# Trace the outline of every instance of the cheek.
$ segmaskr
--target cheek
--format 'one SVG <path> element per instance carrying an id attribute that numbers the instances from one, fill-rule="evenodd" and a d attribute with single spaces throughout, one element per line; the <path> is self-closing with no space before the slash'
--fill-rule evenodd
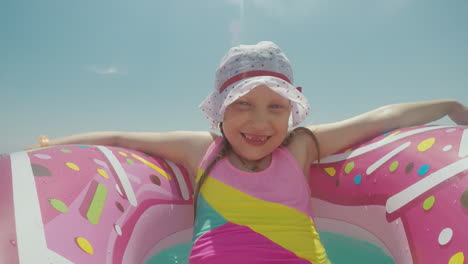
<path id="1" fill-rule="evenodd" d="M 224 115 L 223 122 L 226 126 L 233 128 L 243 125 L 245 122 L 249 120 L 249 118 L 248 111 L 239 111 L 234 110 L 230 111 L 226 111 Z"/>
<path id="2" fill-rule="evenodd" d="M 289 131 L 289 116 L 285 118 L 283 118 L 280 120 L 282 121 L 278 123 L 277 128 L 278 133 L 286 138 L 287 135 Z"/>
<path id="3" fill-rule="evenodd" d="M 237 122 L 232 119 L 228 118 L 224 118 L 223 123 L 223 133 L 224 137 L 228 139 L 228 141 L 230 141 L 236 133 L 236 128 L 238 127 Z"/>
<path id="4" fill-rule="evenodd" d="M 224 123 L 230 121 L 228 120 L 233 120 L 237 119 L 239 115 L 239 111 L 238 111 L 230 105 L 230 106 L 227 107 L 224 113 L 223 121 Z"/>
<path id="5" fill-rule="evenodd" d="M 276 120 L 277 120 L 279 126 L 283 127 L 287 130 L 289 126 L 289 120 L 290 114 L 288 113 L 284 113 L 286 114 L 280 114 L 282 115 L 278 116 Z"/>
<path id="6" fill-rule="evenodd" d="M 280 135 L 284 138 L 286 138 L 287 134 L 288 136 L 289 128 L 287 124 L 284 126 L 282 126 L 279 132 Z"/>

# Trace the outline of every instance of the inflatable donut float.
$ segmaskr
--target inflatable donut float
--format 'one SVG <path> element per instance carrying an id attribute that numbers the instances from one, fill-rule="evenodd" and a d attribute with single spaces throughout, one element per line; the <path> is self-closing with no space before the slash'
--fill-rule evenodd
<path id="1" fill-rule="evenodd" d="M 140 152 L 116 147 L 64 145 L 0 156 L 0 263 L 187 263 L 192 237 L 193 211 L 193 187 L 184 168 L 170 161 L 150 156 Z M 335 263 L 437 263 L 464 264 L 468 249 L 468 127 L 456 126 L 420 126 L 393 131 L 325 158 L 310 169 L 314 219 L 330 258 Z"/>

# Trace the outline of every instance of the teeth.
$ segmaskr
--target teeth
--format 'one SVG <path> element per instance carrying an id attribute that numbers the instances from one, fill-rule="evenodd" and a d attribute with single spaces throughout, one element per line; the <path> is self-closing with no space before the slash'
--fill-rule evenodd
<path id="1" fill-rule="evenodd" d="M 251 135 L 244 134 L 245 137 L 250 140 L 261 142 L 266 141 L 268 137 L 266 136 L 262 137 L 254 136 L 256 137 L 249 136 Z"/>

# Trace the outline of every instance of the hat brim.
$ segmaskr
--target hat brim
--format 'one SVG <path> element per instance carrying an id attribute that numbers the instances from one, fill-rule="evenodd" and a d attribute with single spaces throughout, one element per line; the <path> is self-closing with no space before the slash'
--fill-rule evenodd
<path id="1" fill-rule="evenodd" d="M 282 79 L 271 76 L 258 76 L 244 79 L 229 86 L 220 94 L 216 91 L 208 96 L 199 106 L 211 122 L 211 129 L 218 130 L 219 123 L 223 121 L 225 111 L 227 107 L 241 97 L 245 95 L 255 88 L 261 85 L 265 85 L 281 96 L 289 100 L 292 106 L 289 124 L 290 127 L 295 126 L 302 122 L 305 119 L 309 112 L 310 108 L 308 101 L 297 88 Z"/>

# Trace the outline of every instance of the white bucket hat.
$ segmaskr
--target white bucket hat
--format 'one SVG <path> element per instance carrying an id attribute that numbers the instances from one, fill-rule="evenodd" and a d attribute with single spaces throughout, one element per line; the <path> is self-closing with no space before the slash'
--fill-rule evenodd
<path id="1" fill-rule="evenodd" d="M 199 106 L 205 114 L 210 122 L 210 126 L 212 130 L 218 130 L 219 124 L 223 120 L 226 107 L 259 85 L 265 85 L 277 93 L 290 101 L 292 106 L 289 122 L 290 127 L 295 126 L 302 122 L 306 117 L 310 111 L 310 107 L 306 98 L 302 95 L 300 86 L 297 88 L 292 85 L 293 81 L 293 77 L 291 65 L 288 59 L 278 46 L 272 42 L 267 41 L 263 41 L 253 45 L 242 45 L 231 48 L 221 61 L 216 72 L 215 87 L 215 91 L 206 98 Z"/>

